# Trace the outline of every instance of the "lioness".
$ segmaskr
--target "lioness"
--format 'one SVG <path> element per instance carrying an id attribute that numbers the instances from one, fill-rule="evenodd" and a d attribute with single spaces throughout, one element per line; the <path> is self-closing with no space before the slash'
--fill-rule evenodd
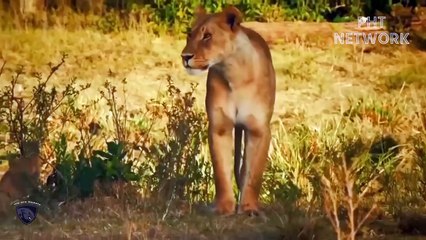
<path id="1" fill-rule="evenodd" d="M 208 129 L 208 141 L 213 164 L 216 195 L 214 202 L 213 211 L 222 215 L 232 214 L 236 211 L 240 213 L 259 214 L 259 208 L 258 198 L 261 189 L 262 177 L 267 161 L 268 150 L 271 138 L 270 123 L 274 108 L 276 83 L 275 72 L 269 48 L 264 39 L 257 32 L 239 25 L 242 21 L 242 14 L 237 8 L 230 6 L 219 13 L 207 14 L 204 8 L 200 7 L 195 12 L 196 18 L 191 30 L 188 34 L 186 44 L 181 55 L 184 66 L 189 74 L 194 76 L 207 71 L 207 92 L 205 102 L 209 124 Z M 239 205 L 237 209 L 232 187 L 232 148 L 233 132 L 235 128 L 234 172 L 238 188 L 241 194 Z M 240 171 L 242 138 L 243 130 L 245 144 L 242 165 Z"/>
<path id="2" fill-rule="evenodd" d="M 34 141 L 35 142 L 27 142 L 23 144 L 22 156 L 19 159 L 9 160 L 9 169 L 0 180 L 0 216 L 8 212 L 11 202 L 26 196 L 37 187 L 37 183 L 40 173 L 40 165 L 41 161 L 39 156 L 40 152 L 39 143 Z"/>

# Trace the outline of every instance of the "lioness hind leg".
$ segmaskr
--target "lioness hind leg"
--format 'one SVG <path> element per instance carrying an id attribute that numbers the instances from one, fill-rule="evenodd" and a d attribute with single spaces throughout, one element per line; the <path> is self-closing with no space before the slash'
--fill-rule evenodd
<path id="1" fill-rule="evenodd" d="M 223 128 L 223 126 L 215 126 L 209 125 L 209 147 L 212 159 L 214 173 L 214 177 L 216 193 L 214 205 L 212 210 L 217 213 L 223 215 L 227 215 L 235 213 L 235 199 L 232 187 L 232 171 L 233 167 L 232 150 L 233 143 L 232 128 Z"/>
<path id="2" fill-rule="evenodd" d="M 266 167 L 268 151 L 271 138 L 271 134 L 269 126 L 261 126 L 254 124 L 247 130 L 247 144 L 245 147 L 245 170 L 244 172 L 241 203 L 238 210 L 239 213 L 243 213 L 259 214 L 259 196 L 261 188 L 263 176 L 263 173 Z"/>

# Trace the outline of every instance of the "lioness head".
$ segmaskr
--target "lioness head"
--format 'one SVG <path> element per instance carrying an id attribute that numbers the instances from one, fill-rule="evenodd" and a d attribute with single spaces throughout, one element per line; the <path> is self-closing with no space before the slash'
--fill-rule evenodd
<path id="1" fill-rule="evenodd" d="M 187 41 L 181 55 L 183 64 L 188 73 L 192 75 L 197 75 L 201 73 L 206 72 L 209 68 L 222 61 L 234 52 L 235 46 L 234 40 L 237 35 L 239 26 L 242 20 L 242 14 L 238 9 L 232 6 L 229 6 L 219 13 L 211 14 L 207 14 L 204 8 L 200 7 L 195 11 L 195 20 L 193 26 L 187 34 Z"/>

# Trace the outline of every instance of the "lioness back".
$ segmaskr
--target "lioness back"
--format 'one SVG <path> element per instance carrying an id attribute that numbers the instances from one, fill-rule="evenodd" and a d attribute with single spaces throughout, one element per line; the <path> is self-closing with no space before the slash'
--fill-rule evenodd
<path id="1" fill-rule="evenodd" d="M 250 40 L 250 41 L 256 48 L 261 50 L 266 58 L 272 63 L 272 58 L 269 46 L 265 40 L 260 34 L 253 30 L 249 28 L 243 27 L 245 26 L 240 26 L 241 30 L 247 35 Z"/>

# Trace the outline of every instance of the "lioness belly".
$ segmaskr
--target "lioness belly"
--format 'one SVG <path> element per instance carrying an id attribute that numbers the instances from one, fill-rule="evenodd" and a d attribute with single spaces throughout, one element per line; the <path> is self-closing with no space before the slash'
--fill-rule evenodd
<path id="1" fill-rule="evenodd" d="M 245 126 L 254 119 L 258 122 L 260 123 L 264 123 L 267 121 L 266 118 L 265 107 L 253 100 L 246 100 L 238 103 L 234 105 L 236 105 L 236 109 L 235 124 L 240 124 Z"/>
<path id="2" fill-rule="evenodd" d="M 233 125 L 242 125 L 246 127 L 255 120 L 259 124 L 267 124 L 268 121 L 264 106 L 254 99 L 253 100 L 235 101 L 230 100 L 220 106 L 215 107 L 216 111 L 213 111 L 209 118 L 212 120 L 216 119 L 216 122 L 220 118 L 225 118 L 231 121 Z"/>

